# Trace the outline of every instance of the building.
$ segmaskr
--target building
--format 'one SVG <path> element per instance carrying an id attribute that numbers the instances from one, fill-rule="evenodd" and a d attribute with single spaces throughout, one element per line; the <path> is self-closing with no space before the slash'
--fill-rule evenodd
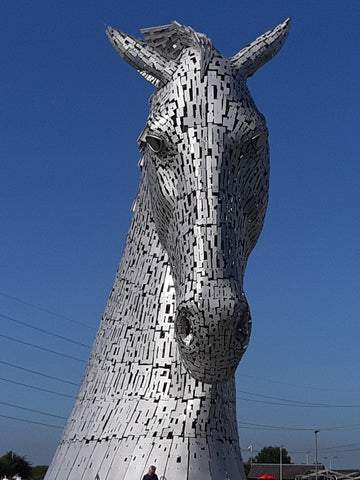
<path id="1" fill-rule="evenodd" d="M 273 479 L 280 480 L 360 480 L 360 470 L 339 470 L 337 471 L 325 469 L 324 465 L 318 464 L 317 473 L 315 470 L 315 465 L 277 464 L 263 464 L 253 463 L 248 475 L 248 480 L 257 480 L 262 477 L 269 480 Z"/>
<path id="2" fill-rule="evenodd" d="M 253 463 L 249 472 L 248 476 L 248 480 L 256 480 L 264 475 L 268 475 L 277 479 L 278 480 L 294 480 L 300 477 L 315 473 L 315 466 L 313 465 L 284 464 L 281 465 L 277 464 L 267 464 Z M 324 465 L 318 463 L 318 471 L 325 469 Z M 280 475 L 280 466 L 282 471 Z"/>

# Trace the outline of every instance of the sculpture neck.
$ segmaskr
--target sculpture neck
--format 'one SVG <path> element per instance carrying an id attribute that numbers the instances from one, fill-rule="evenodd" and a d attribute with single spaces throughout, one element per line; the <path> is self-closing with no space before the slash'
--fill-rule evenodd
<path id="1" fill-rule="evenodd" d="M 66 428 L 54 462 L 49 471 L 49 478 L 65 479 L 70 478 L 88 479 L 90 474 L 79 461 L 76 466 L 64 468 L 60 459 L 70 451 L 76 450 L 76 455 L 85 455 L 86 448 L 105 445 L 110 453 L 122 449 L 126 454 L 113 462 L 112 456 L 101 465 L 100 478 L 121 478 L 128 480 L 141 477 L 147 466 L 147 458 L 153 458 L 159 472 L 168 477 L 177 472 L 177 478 L 188 478 L 189 468 L 194 469 L 195 478 L 202 480 L 213 478 L 225 478 L 227 472 L 232 478 L 242 478 L 243 472 L 237 429 L 234 378 L 223 384 L 212 385 L 197 381 L 188 374 L 182 364 L 174 338 L 175 291 L 167 262 L 167 256 L 160 244 L 150 213 L 145 190 L 140 187 L 124 252 L 87 367 L 77 400 Z M 94 479 L 98 467 L 94 464 Z"/>

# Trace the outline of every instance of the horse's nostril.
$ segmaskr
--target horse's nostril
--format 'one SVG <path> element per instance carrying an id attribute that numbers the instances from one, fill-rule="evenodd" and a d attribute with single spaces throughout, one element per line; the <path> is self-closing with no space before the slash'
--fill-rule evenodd
<path id="1" fill-rule="evenodd" d="M 176 322 L 176 335 L 181 341 L 184 345 L 189 346 L 192 342 L 194 337 L 193 333 L 192 326 L 190 319 L 191 313 L 186 310 L 182 310 L 180 313 Z"/>

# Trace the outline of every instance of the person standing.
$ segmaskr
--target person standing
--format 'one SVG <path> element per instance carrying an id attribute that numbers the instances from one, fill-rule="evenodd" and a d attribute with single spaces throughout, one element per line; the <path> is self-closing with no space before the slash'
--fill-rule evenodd
<path id="1" fill-rule="evenodd" d="M 149 468 L 148 472 L 145 476 L 144 474 L 143 480 L 158 480 L 158 477 L 156 473 L 155 474 L 156 468 L 154 465 L 151 465 Z"/>

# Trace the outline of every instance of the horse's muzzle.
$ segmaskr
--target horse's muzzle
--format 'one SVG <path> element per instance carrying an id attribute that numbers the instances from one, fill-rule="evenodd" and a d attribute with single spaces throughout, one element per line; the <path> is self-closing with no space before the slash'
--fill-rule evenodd
<path id="1" fill-rule="evenodd" d="M 248 304 L 244 294 L 239 297 L 220 301 L 216 299 L 209 298 L 205 301 L 201 301 L 199 305 L 192 300 L 181 302 L 178 306 L 175 321 L 175 334 L 182 362 L 189 374 L 198 380 L 207 383 L 220 383 L 229 380 L 233 375 L 248 345 L 251 329 L 251 317 Z"/>

